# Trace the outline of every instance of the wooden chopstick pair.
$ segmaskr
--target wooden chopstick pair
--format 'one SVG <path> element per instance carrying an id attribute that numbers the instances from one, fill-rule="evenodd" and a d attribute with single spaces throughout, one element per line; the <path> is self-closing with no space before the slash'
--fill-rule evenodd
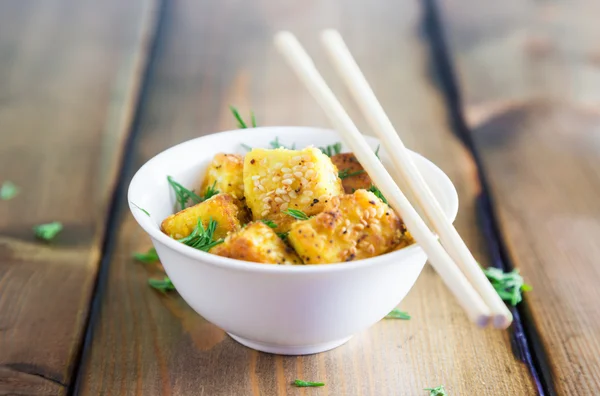
<path id="1" fill-rule="evenodd" d="M 375 184 L 384 194 L 393 208 L 401 215 L 408 229 L 428 256 L 429 260 L 472 321 L 481 327 L 487 326 L 491 319 L 494 327 L 504 329 L 512 323 L 512 315 L 484 274 L 457 231 L 447 217 L 411 159 L 407 150 L 338 32 L 333 30 L 327 30 L 322 33 L 322 40 L 333 62 L 385 149 L 390 154 L 395 181 L 370 149 L 366 141 L 316 68 L 312 60 L 291 32 L 281 32 L 275 35 L 275 44 L 293 69 L 320 105 Z M 410 189 L 411 194 L 440 239 L 440 243 L 397 185 L 400 180 Z"/>

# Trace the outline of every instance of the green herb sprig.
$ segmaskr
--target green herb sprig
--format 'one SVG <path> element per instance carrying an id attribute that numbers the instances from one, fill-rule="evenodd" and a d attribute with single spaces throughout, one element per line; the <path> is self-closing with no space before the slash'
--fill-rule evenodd
<path id="1" fill-rule="evenodd" d="M 277 233 L 278 237 L 284 241 L 287 241 L 289 234 L 288 232 L 280 232 L 282 233 Z"/>
<path id="2" fill-rule="evenodd" d="M 331 157 L 334 155 L 340 154 L 342 149 L 342 144 L 339 142 L 333 143 L 335 144 L 324 146 L 326 147 L 319 147 L 319 148 L 323 153 L 329 157 Z"/>
<path id="3" fill-rule="evenodd" d="M 53 239 L 62 231 L 63 227 L 62 223 L 58 222 L 59 221 L 55 221 L 50 223 L 38 225 L 34 227 L 35 236 L 40 239 L 44 240 L 49 241 Z"/>
<path id="4" fill-rule="evenodd" d="M 286 210 L 282 212 L 284 213 L 295 218 L 299 220 L 308 220 L 309 218 L 309 216 L 301 210 L 295 209 L 286 209 Z"/>
<path id="5" fill-rule="evenodd" d="M 230 105 L 230 109 L 233 115 L 237 121 L 240 129 L 245 129 L 249 127 L 247 125 L 239 113 L 239 111 L 235 107 Z M 251 121 L 251 127 L 255 127 L 257 126 L 255 116 L 253 112 L 254 111 L 250 111 Z"/>
<path id="6" fill-rule="evenodd" d="M 16 196 L 17 196 L 20 190 L 13 182 L 9 181 L 5 181 L 0 188 L 0 200 L 6 201 L 12 199 Z"/>
<path id="7" fill-rule="evenodd" d="M 163 293 L 167 293 L 166 292 L 175 290 L 175 288 L 170 278 L 165 276 L 163 279 L 148 279 L 148 284 L 153 288 Z"/>
<path id="8" fill-rule="evenodd" d="M 238 123 L 238 127 L 241 129 L 245 129 L 249 127 L 247 125 L 239 113 L 239 111 L 235 107 L 230 105 L 230 109 L 234 117 L 237 121 Z M 251 125 L 254 129 L 257 125 L 255 115 L 253 111 L 250 112 L 251 118 Z M 242 143 L 241 142 L 241 146 L 248 151 L 252 151 L 252 147 L 246 144 Z"/>
<path id="9" fill-rule="evenodd" d="M 298 387 L 320 387 L 325 386 L 325 383 L 321 382 L 315 382 L 307 381 L 296 379 L 293 384 Z"/>
<path id="10" fill-rule="evenodd" d="M 377 158 L 381 161 L 381 159 L 379 155 L 380 145 L 378 145 L 374 153 Z"/>
<path id="11" fill-rule="evenodd" d="M 388 204 L 388 202 L 384 195 L 382 193 L 375 185 L 371 185 L 371 187 L 367 190 L 371 192 L 384 202 L 386 204 Z"/>
<path id="12" fill-rule="evenodd" d="M 392 319 L 411 320 L 411 316 L 406 312 L 398 310 L 400 309 L 395 308 L 384 318 L 388 319 Z"/>
<path id="13" fill-rule="evenodd" d="M 289 147 L 279 142 L 279 137 L 275 137 L 275 138 L 273 141 L 269 142 L 270 147 L 273 149 L 283 148 L 291 150 L 295 150 L 296 144 L 294 143 L 290 146 Z"/>
<path id="14" fill-rule="evenodd" d="M 277 224 L 271 220 L 263 219 L 261 220 L 259 220 L 268 226 L 273 229 L 277 228 Z"/>
<path id="15" fill-rule="evenodd" d="M 216 185 L 216 181 L 215 181 L 212 186 L 208 186 L 202 198 L 203 201 L 207 200 L 212 197 L 218 194 L 219 194 L 219 189 L 218 191 L 215 187 Z"/>
<path id="16" fill-rule="evenodd" d="M 338 177 L 343 180 L 343 179 L 354 176 L 359 175 L 366 172 L 363 170 L 362 169 L 354 172 L 350 172 L 350 169 L 343 169 L 338 172 Z"/>
<path id="17" fill-rule="evenodd" d="M 150 213 L 146 210 L 142 208 L 136 204 L 132 202 L 129 202 L 138 209 L 145 213 L 149 218 L 151 216 Z"/>
<path id="18" fill-rule="evenodd" d="M 197 195 L 195 192 L 184 187 L 173 179 L 172 176 L 167 176 L 167 179 L 174 191 L 179 209 L 176 204 L 176 210 L 181 210 L 185 209 L 190 200 L 193 204 L 197 204 L 202 202 L 210 198 L 215 195 L 219 194 L 219 190 L 215 190 L 216 180 L 213 185 L 208 187 L 204 195 L 202 196 Z M 149 215 L 144 209 L 137 207 L 145 212 Z"/>
<path id="19" fill-rule="evenodd" d="M 167 180 L 175 192 L 176 200 L 179 205 L 179 210 L 182 210 L 186 208 L 187 204 L 190 200 L 195 204 L 199 203 L 204 200 L 194 192 L 184 187 L 173 179 L 172 176 L 167 176 Z"/>
<path id="20" fill-rule="evenodd" d="M 220 244 L 224 241 L 223 239 L 213 240 L 215 231 L 218 223 L 211 218 L 206 229 L 204 227 L 201 219 L 198 219 L 197 225 L 192 232 L 188 236 L 178 240 L 178 241 L 187 245 L 193 248 L 207 252 L 213 247 Z"/>
<path id="21" fill-rule="evenodd" d="M 506 273 L 502 270 L 494 267 L 490 267 L 483 270 L 486 276 L 497 292 L 502 299 L 513 306 L 515 306 L 522 301 L 522 292 L 533 290 L 531 286 L 525 283 L 522 277 L 517 270 Z"/>
<path id="22" fill-rule="evenodd" d="M 433 388 L 426 388 L 423 390 L 431 392 L 430 393 L 429 396 L 447 396 L 447 394 L 445 390 L 443 385 L 440 385 L 440 386 Z"/>
<path id="23" fill-rule="evenodd" d="M 159 258 L 155 249 L 156 248 L 150 248 L 147 252 L 143 253 L 139 252 L 133 254 L 134 259 L 141 262 L 148 264 L 150 264 L 158 261 L 160 259 Z"/>

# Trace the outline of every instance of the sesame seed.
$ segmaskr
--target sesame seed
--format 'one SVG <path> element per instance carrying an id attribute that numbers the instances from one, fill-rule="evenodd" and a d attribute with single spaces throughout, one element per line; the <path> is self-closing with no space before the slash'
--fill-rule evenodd
<path id="1" fill-rule="evenodd" d="M 290 179 L 286 179 L 282 181 L 282 184 L 289 185 L 291 185 L 293 182 L 294 181 Z"/>
<path id="2" fill-rule="evenodd" d="M 257 186 L 259 190 L 264 191 L 266 190 L 264 186 L 263 185 L 259 185 Z"/>
<path id="3" fill-rule="evenodd" d="M 303 203 L 307 203 L 311 201 L 311 199 L 309 197 L 305 196 L 301 198 L 300 202 Z"/>
<path id="4" fill-rule="evenodd" d="M 275 176 L 272 178 L 272 182 L 276 182 L 275 183 L 280 181 L 281 179 L 281 177 Z"/>
<path id="5" fill-rule="evenodd" d="M 272 190 L 266 193 L 268 194 L 265 194 L 269 196 L 274 194 L 276 192 Z"/>
<path id="6" fill-rule="evenodd" d="M 252 175 L 252 180 L 257 180 L 261 177 L 258 175 L 254 175 L 253 177 Z"/>
<path id="7" fill-rule="evenodd" d="M 294 175 L 295 176 L 299 178 L 303 178 L 304 174 L 303 176 L 303 173 L 298 171 L 299 172 L 295 172 Z"/>
<path id="8" fill-rule="evenodd" d="M 286 203 L 281 204 L 280 209 L 282 211 L 286 210 L 288 207 L 288 203 L 284 202 Z"/>
<path id="9" fill-rule="evenodd" d="M 309 190 L 304 190 L 302 194 L 309 197 L 313 195 L 314 194 L 313 191 Z"/>
<path id="10" fill-rule="evenodd" d="M 283 163 L 279 162 L 275 164 L 274 167 L 274 168 L 278 169 L 283 167 Z"/>
<path id="11" fill-rule="evenodd" d="M 365 211 L 363 215 L 364 218 L 367 219 L 369 218 L 371 214 L 370 211 Z"/>
<path id="12" fill-rule="evenodd" d="M 297 198 L 297 195 L 295 191 L 290 191 L 289 194 L 289 196 L 293 199 Z"/>
<path id="13" fill-rule="evenodd" d="M 253 182 L 255 186 L 258 186 L 260 184 L 260 180 L 256 179 L 253 181 Z"/>
<path id="14" fill-rule="evenodd" d="M 283 199 L 279 197 L 275 197 L 274 201 L 277 203 L 282 203 L 283 201 Z"/>
<path id="15" fill-rule="evenodd" d="M 293 171 L 299 171 L 301 168 L 301 166 L 299 165 L 293 166 Z"/>
<path id="16" fill-rule="evenodd" d="M 314 168 L 315 164 L 314 166 L 314 163 L 310 162 L 307 162 L 306 165 L 308 168 Z"/>
<path id="17" fill-rule="evenodd" d="M 358 230 L 362 230 L 364 229 L 364 225 L 360 224 L 357 224 L 353 227 L 356 227 L 354 228 Z"/>
<path id="18" fill-rule="evenodd" d="M 306 171 L 305 176 L 308 177 L 306 178 L 311 177 L 315 175 L 315 171 L 311 169 L 310 169 Z"/>
<path id="19" fill-rule="evenodd" d="M 262 215 L 263 217 L 267 215 L 269 212 L 269 210 L 265 210 L 261 213 L 261 217 Z"/>
<path id="20" fill-rule="evenodd" d="M 292 179 L 293 177 L 294 176 L 290 173 L 287 173 L 283 175 L 283 179 Z"/>
<path id="21" fill-rule="evenodd" d="M 345 220 L 345 225 L 348 226 L 351 224 L 350 220 L 348 219 Z"/>
<path id="22" fill-rule="evenodd" d="M 366 249 L 368 253 L 373 254 L 375 251 L 375 249 L 373 245 L 371 244 L 369 244 Z"/>
<path id="23" fill-rule="evenodd" d="M 301 180 L 302 184 L 306 186 L 306 184 L 307 186 L 309 182 L 308 181 L 306 178 L 302 177 Z"/>
<path id="24" fill-rule="evenodd" d="M 272 199 L 269 197 L 265 197 L 261 200 L 264 202 L 268 202 Z"/>
<path id="25" fill-rule="evenodd" d="M 289 195 L 285 194 L 287 195 L 283 195 L 281 196 L 284 201 L 289 203 L 291 199 L 290 199 Z"/>
<path id="26" fill-rule="evenodd" d="M 278 188 L 274 191 L 276 191 L 276 194 L 281 195 L 281 194 L 285 194 L 286 192 L 286 190 L 281 188 Z"/>
<path id="27" fill-rule="evenodd" d="M 292 159 L 292 161 L 296 162 L 301 160 L 303 158 L 300 156 L 294 156 Z"/>
<path id="28" fill-rule="evenodd" d="M 293 171 L 289 168 L 285 167 L 286 168 L 282 168 L 281 171 L 285 173 L 290 173 Z"/>

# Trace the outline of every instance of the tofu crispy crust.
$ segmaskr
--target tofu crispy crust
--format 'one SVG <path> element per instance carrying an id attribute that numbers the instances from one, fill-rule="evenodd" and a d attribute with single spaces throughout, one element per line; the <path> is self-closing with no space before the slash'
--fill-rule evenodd
<path id="1" fill-rule="evenodd" d="M 386 204 L 370 192 L 360 189 L 353 193 L 333 198 L 325 211 L 307 220 L 298 222 L 293 224 L 289 233 L 288 240 L 305 264 L 314 264 L 337 263 L 373 257 L 388 252 L 401 242 L 406 229 L 400 217 Z"/>
<path id="2" fill-rule="evenodd" d="M 239 231 L 227 237 L 223 243 L 211 249 L 210 253 L 240 260 L 269 264 L 302 264 L 302 262 L 293 249 L 284 243 L 270 227 L 261 222 L 253 222 Z"/>

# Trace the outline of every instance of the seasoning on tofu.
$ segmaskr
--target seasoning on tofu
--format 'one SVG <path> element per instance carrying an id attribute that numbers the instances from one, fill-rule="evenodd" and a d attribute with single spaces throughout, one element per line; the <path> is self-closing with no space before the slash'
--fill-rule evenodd
<path id="1" fill-rule="evenodd" d="M 160 226 L 164 233 L 182 242 L 198 234 L 210 254 L 257 263 L 290 265 L 339 263 L 372 257 L 406 247 L 414 242 L 401 219 L 386 202 L 356 158 L 352 153 L 341 153 L 342 147 L 340 143 L 319 149 L 311 146 L 300 150 L 285 148 L 276 140 L 270 143 L 273 149 L 254 148 L 244 156 L 237 154 L 219 153 L 214 156 L 201 180 L 198 199 L 191 199 L 194 204 L 166 218 Z M 181 190 L 194 197 L 195 193 L 180 186 Z M 187 195 L 184 204 L 179 206 L 187 207 Z"/>
<path id="2" fill-rule="evenodd" d="M 201 185 L 200 191 L 204 194 L 210 189 L 231 195 L 232 197 L 242 201 L 245 199 L 244 194 L 243 171 L 243 156 L 236 154 L 232 154 L 218 153 L 213 159 L 209 165 Z"/>
<path id="3" fill-rule="evenodd" d="M 188 236 L 198 226 L 198 219 L 202 219 L 202 224 L 207 227 L 211 218 L 218 223 L 214 235 L 216 239 L 224 238 L 230 232 L 239 230 L 245 222 L 245 214 L 240 210 L 233 197 L 227 194 L 219 194 L 205 201 L 180 211 L 166 218 L 161 224 L 161 228 L 164 233 L 175 239 L 180 239 Z"/>
<path id="4" fill-rule="evenodd" d="M 211 253 L 222 256 L 247 261 L 269 264 L 302 264 L 302 262 L 294 250 L 289 246 L 266 224 L 262 222 L 253 222 L 239 231 L 227 237 L 224 242 L 211 250 Z"/>
<path id="5" fill-rule="evenodd" d="M 295 209 L 300 210 L 310 216 L 321 212 L 327 203 L 333 197 L 339 195 L 343 192 L 341 182 L 337 175 L 337 170 L 329 158 L 318 149 L 311 147 L 302 150 L 276 149 L 254 149 L 246 155 L 244 162 L 244 183 L 246 203 L 252 212 L 254 220 L 265 219 L 272 220 L 278 225 L 277 232 L 287 232 L 295 219 L 283 213 L 288 209 Z"/>
<path id="6" fill-rule="evenodd" d="M 290 243 L 306 264 L 320 264 L 345 262 L 372 257 L 391 251 L 402 239 L 404 230 L 402 220 L 391 208 L 370 192 L 360 189 L 351 194 L 342 195 L 334 198 L 325 211 L 307 220 L 298 222 L 292 225 L 288 238 Z"/>

